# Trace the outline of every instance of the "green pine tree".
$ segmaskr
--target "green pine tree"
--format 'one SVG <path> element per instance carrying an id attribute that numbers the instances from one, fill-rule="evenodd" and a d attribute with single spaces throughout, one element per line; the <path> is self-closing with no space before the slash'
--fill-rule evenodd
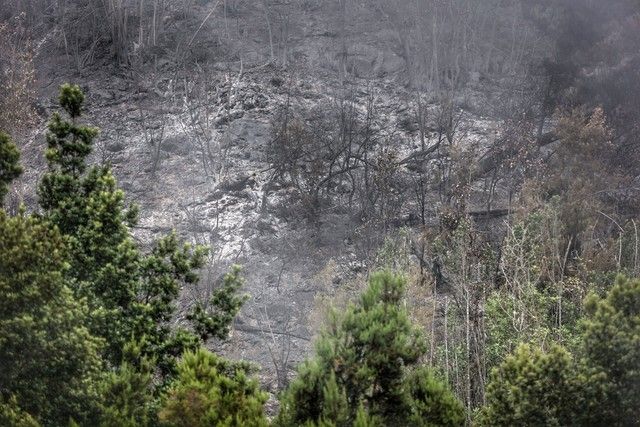
<path id="1" fill-rule="evenodd" d="M 17 416 L 25 426 L 32 418 L 46 425 L 65 425 L 72 419 L 83 421 L 93 417 L 97 395 L 95 387 L 102 364 L 99 357 L 102 341 L 92 336 L 87 328 L 88 310 L 84 300 L 76 300 L 67 286 L 65 277 L 69 266 L 69 258 L 64 239 L 56 229 L 42 219 L 21 214 L 12 218 L 0 210 L 0 311 L 0 400 L 14 409 L 8 412 L 6 405 L 1 409 L 2 417 Z"/>
<path id="2" fill-rule="evenodd" d="M 583 347 L 585 369 L 591 388 L 591 396 L 589 408 L 590 417 L 595 423 L 620 426 L 635 425 L 640 421 L 640 279 L 629 279 L 623 276 L 618 276 L 614 285 L 603 299 L 593 294 L 586 299 L 587 317 L 584 322 Z"/>
<path id="3" fill-rule="evenodd" d="M 70 423 L 110 426 L 121 425 L 155 425 L 158 388 L 157 373 L 161 373 L 160 385 L 171 379 L 177 361 L 184 352 L 197 350 L 209 337 L 225 338 L 234 317 L 246 298 L 238 292 L 243 284 L 239 267 L 234 267 L 209 301 L 198 303 L 187 317 L 191 324 L 177 329 L 169 326 L 175 315 L 175 303 L 181 287 L 198 282 L 197 270 L 203 265 L 206 249 L 181 243 L 174 233 L 158 240 L 149 254 L 142 254 L 129 231 L 136 220 L 136 207 L 125 205 L 125 198 L 108 166 L 88 166 L 86 160 L 98 131 L 79 122 L 84 96 L 77 86 L 65 85 L 61 87 L 60 102 L 68 118 L 56 113 L 49 124 L 47 136 L 49 169 L 37 188 L 44 217 L 28 217 L 22 214 L 13 219 L 0 210 L 0 289 L 4 298 L 0 303 L 0 418 L 10 424 L 64 425 Z M 0 189 L 4 195 L 9 184 L 21 171 L 18 151 L 6 135 L 0 133 Z M 106 375 L 99 375 L 101 367 L 107 367 Z"/>
<path id="4" fill-rule="evenodd" d="M 66 237 L 71 250 L 71 267 L 67 272 L 68 277 L 74 284 L 74 290 L 77 296 L 86 298 L 92 308 L 92 321 L 90 325 L 92 332 L 106 339 L 105 357 L 116 365 L 120 362 L 124 346 L 134 333 L 132 322 L 137 314 L 136 309 L 141 257 L 129 233 L 128 226 L 135 222 L 135 209 L 125 207 L 123 192 L 117 188 L 116 181 L 108 167 L 91 167 L 87 173 L 86 157 L 91 153 L 93 141 L 99 130 L 78 123 L 85 97 L 79 87 L 66 84 L 61 87 L 59 101 L 70 120 L 65 119 L 58 113 L 54 113 L 48 125 L 46 157 L 50 166 L 38 187 L 39 201 L 46 216 Z"/>
<path id="5" fill-rule="evenodd" d="M 276 420 L 278 426 L 321 425 L 350 426 L 354 424 L 374 425 L 378 422 L 388 425 L 461 425 L 464 420 L 464 411 L 462 406 L 445 387 L 440 384 L 424 369 L 410 369 L 418 366 L 419 358 L 425 353 L 425 345 L 417 328 L 412 326 L 402 302 L 406 280 L 389 272 L 372 274 L 368 288 L 361 297 L 358 304 L 349 306 L 343 316 L 334 315 L 316 345 L 316 356 L 299 367 L 298 376 L 281 397 L 281 410 Z"/>
<path id="6" fill-rule="evenodd" d="M 465 421 L 464 412 L 462 404 L 450 390 L 446 384 L 435 377 L 432 371 L 424 367 L 419 367 L 409 374 L 406 382 L 411 398 L 409 424 L 416 427 L 430 427 L 452 425 L 463 425 Z"/>
<path id="7" fill-rule="evenodd" d="M 231 427 L 254 427 L 267 426 L 268 424 L 263 412 L 263 406 L 267 399 L 267 394 L 259 390 L 258 383 L 247 376 L 244 366 L 229 362 L 200 347 L 195 353 L 187 352 L 178 366 L 178 375 L 170 390 L 159 414 L 162 425 L 180 427 L 203 427 L 208 426 Z"/>
<path id="8" fill-rule="evenodd" d="M 478 425 L 504 426 L 511 425 L 537 426 L 542 425 L 637 425 L 640 414 L 640 281 L 619 276 L 615 284 L 603 299 L 593 294 L 586 299 L 585 305 L 587 316 L 583 321 L 582 348 L 580 363 L 574 363 L 570 354 L 563 347 L 555 346 L 547 353 L 523 344 L 493 372 L 486 393 L 487 404 L 480 411 L 477 420 Z"/>
<path id="9" fill-rule="evenodd" d="M 8 189 L 11 182 L 21 174 L 23 169 L 19 163 L 20 155 L 16 146 L 7 134 L 0 131 L 0 206 L 2 206 L 4 198 L 8 192 Z"/>
<path id="10" fill-rule="evenodd" d="M 493 370 L 486 392 L 486 404 L 481 410 L 476 420 L 478 426 L 561 426 L 580 425 L 581 415 L 580 411 L 583 394 L 583 386 L 571 355 L 562 347 L 555 345 L 547 352 L 532 348 L 528 345 L 522 344 L 503 363 Z"/>
<path id="11" fill-rule="evenodd" d="M 156 362 L 164 376 L 171 374 L 175 368 L 175 361 L 184 351 L 197 349 L 208 337 L 224 338 L 228 332 L 229 326 L 245 299 L 236 292 L 242 283 L 237 269 L 233 271 L 220 290 L 205 304 L 197 304 L 188 318 L 192 323 L 188 328 L 169 328 L 170 321 L 175 314 L 175 301 L 181 288 L 195 284 L 198 280 L 197 270 L 203 266 L 206 253 L 204 248 L 181 243 L 173 233 L 157 241 L 149 255 L 142 254 L 131 236 L 130 229 L 137 221 L 137 207 L 126 205 L 124 192 L 120 190 L 109 166 L 88 166 L 86 162 L 98 130 L 80 123 L 80 116 L 83 109 L 84 95 L 78 86 L 62 85 L 59 100 L 67 118 L 55 112 L 48 126 L 46 156 L 50 166 L 38 188 L 40 203 L 47 219 L 57 226 L 66 238 L 71 250 L 71 268 L 67 270 L 67 276 L 77 296 L 86 298 L 92 311 L 90 329 L 96 335 L 104 338 L 107 344 L 104 356 L 114 367 L 123 362 L 123 349 L 128 341 L 143 343 L 142 355 Z"/>
<path id="12" fill-rule="evenodd" d="M 99 411 L 100 415 L 98 424 L 102 427 L 141 427 L 157 425 L 157 415 L 158 405 L 153 386 L 153 377 L 155 365 L 153 361 L 141 356 L 141 344 L 132 342 L 125 345 L 125 360 L 118 368 L 107 373 L 99 385 L 100 401 Z"/>

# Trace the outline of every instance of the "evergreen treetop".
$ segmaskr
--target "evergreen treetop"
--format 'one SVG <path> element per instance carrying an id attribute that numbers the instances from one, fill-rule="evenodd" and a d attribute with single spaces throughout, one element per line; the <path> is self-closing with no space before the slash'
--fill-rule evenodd
<path id="1" fill-rule="evenodd" d="M 263 413 L 263 406 L 267 399 L 267 394 L 259 390 L 258 382 L 249 378 L 243 365 L 227 361 L 200 347 L 196 352 L 187 352 L 179 364 L 177 378 L 168 393 L 167 398 L 159 415 L 163 425 L 175 427 L 202 427 L 209 426 L 232 427 L 266 427 L 268 423 Z"/>
<path id="2" fill-rule="evenodd" d="M 418 361 L 425 351 L 425 344 L 418 329 L 411 324 L 403 303 L 405 279 L 386 271 L 372 274 L 367 288 L 357 304 L 350 305 L 342 316 L 334 312 L 327 327 L 316 344 L 316 356 L 299 366 L 297 377 L 283 394 L 281 400 L 281 410 L 275 422 L 278 426 L 318 425 L 348 426 L 355 425 L 462 425 L 465 411 L 459 401 L 425 369 L 419 368 Z"/>
<path id="3" fill-rule="evenodd" d="M 206 248 L 181 243 L 174 233 L 157 240 L 149 254 L 143 254 L 130 233 L 137 220 L 137 207 L 126 204 L 124 192 L 119 188 L 109 166 L 89 166 L 86 161 L 99 130 L 79 123 L 85 96 L 77 85 L 62 85 L 59 101 L 67 117 L 55 112 L 48 126 L 47 141 L 47 157 L 49 168 L 38 188 L 39 200 L 45 217 L 63 233 L 70 249 L 70 268 L 66 270 L 66 277 L 78 298 L 86 298 L 92 311 L 90 329 L 92 333 L 106 340 L 105 357 L 114 367 L 122 364 L 124 346 L 132 340 L 143 344 L 142 355 L 155 360 L 163 374 L 171 374 L 175 367 L 175 361 L 185 350 L 194 350 L 210 337 L 224 338 L 228 334 L 229 325 L 246 298 L 237 292 L 242 284 L 238 269 L 234 269 L 210 300 L 196 304 L 192 312 L 186 314 L 190 323 L 187 327 L 170 328 L 170 321 L 176 312 L 175 302 L 182 287 L 195 286 L 199 279 L 198 270 L 204 265 Z"/>
<path id="4" fill-rule="evenodd" d="M 553 346 L 547 353 L 523 344 L 498 367 L 493 370 L 486 392 L 487 403 L 477 418 L 477 424 L 483 426 L 561 426 L 580 425 L 580 398 L 583 392 L 575 365 L 569 353 L 561 346 Z"/>

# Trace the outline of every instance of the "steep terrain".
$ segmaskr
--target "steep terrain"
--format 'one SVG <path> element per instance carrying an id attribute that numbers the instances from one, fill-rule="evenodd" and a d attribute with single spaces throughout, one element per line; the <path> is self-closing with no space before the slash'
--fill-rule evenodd
<path id="1" fill-rule="evenodd" d="M 623 424 L 638 419 L 637 365 L 638 285 L 640 270 L 640 7 L 636 0 L 0 0 L 0 289 L 0 368 L 0 424 L 58 425 L 72 418 L 80 425 L 155 425 L 157 421 L 209 425 L 229 413 L 236 423 L 294 426 L 333 421 L 338 425 L 382 423 L 397 425 L 512 425 Z"/>
<path id="2" fill-rule="evenodd" d="M 285 48 L 292 64 L 284 68 L 279 60 L 269 61 L 268 34 L 243 35 L 240 61 L 215 60 L 216 54 L 241 41 L 218 41 L 226 20 L 220 12 L 206 19 L 207 7 L 194 7 L 194 15 L 204 19 L 176 23 L 176 30 L 194 35 L 186 65 L 171 57 L 136 67 L 118 66 L 106 58 L 79 71 L 71 69 L 58 48 L 41 49 L 37 61 L 38 100 L 42 119 L 57 108 L 55 97 L 58 86 L 67 80 L 81 85 L 87 94 L 86 122 L 102 129 L 93 157 L 95 162 L 110 162 L 129 199 L 141 206 L 141 220 L 134 233 L 144 243 L 174 229 L 187 240 L 209 246 L 212 251 L 199 288 L 183 290 L 183 307 L 206 298 L 215 283 L 233 262 L 243 265 L 249 298 L 235 324 L 231 339 L 222 346 L 227 356 L 257 362 L 266 387 L 275 392 L 291 370 L 307 353 L 320 324 L 324 297 L 357 290 L 351 287 L 356 277 L 375 267 L 374 255 L 387 234 L 393 235 L 399 227 L 416 225 L 414 213 L 403 210 L 373 233 L 346 209 L 325 210 L 312 222 L 291 209 L 292 189 L 274 184 L 266 150 L 274 134 L 274 122 L 283 106 L 306 111 L 337 109 L 348 92 L 350 102 L 362 111 L 374 104 L 381 139 L 391 140 L 402 157 L 414 152 L 421 146 L 415 90 L 407 88 L 407 69 L 396 34 L 384 24 L 383 15 L 362 12 L 357 22 L 351 23 L 347 64 L 340 61 L 342 47 L 336 28 L 335 15 L 311 10 L 297 17 Z M 453 101 L 457 126 L 454 144 L 479 154 L 498 137 L 498 120 L 479 116 L 479 111 L 490 111 L 484 92 L 471 87 Z M 34 203 L 33 185 L 43 168 L 41 154 L 44 144 L 41 129 L 23 147 L 27 164 L 22 193 L 27 202 Z M 432 103 L 425 106 L 428 147 L 439 138 L 436 122 L 441 105 Z M 250 7 L 234 18 L 248 28 L 263 18 Z M 437 199 L 434 193 L 428 203 L 432 222 L 435 218 Z M 494 207 L 503 207 L 504 197 L 498 196 Z M 208 62 L 200 66 L 198 55 Z M 477 209 L 485 208 L 479 197 Z"/>
<path id="3" fill-rule="evenodd" d="M 359 222 L 347 213 L 323 214 L 316 225 L 302 218 L 282 218 L 281 212 L 287 209 L 287 188 L 272 190 L 265 196 L 269 173 L 264 151 L 272 135 L 272 120 L 277 107 L 287 102 L 284 90 L 270 81 L 280 70 L 266 68 L 258 73 L 239 75 L 222 72 L 213 75 L 209 91 L 221 94 L 210 104 L 211 144 L 220 147 L 220 172 L 208 178 L 201 159 L 202 152 L 189 124 L 188 105 L 167 105 L 166 99 L 152 89 L 140 90 L 128 79 L 115 77 L 104 71 L 100 79 L 95 75 L 76 80 L 87 88 L 89 110 L 85 120 L 102 128 L 94 161 L 109 161 L 129 199 L 141 206 L 141 221 L 134 234 L 146 242 L 175 228 L 185 238 L 211 247 L 209 268 L 204 273 L 202 289 L 185 291 L 184 303 L 188 305 L 193 298 L 205 298 L 210 285 L 234 262 L 243 265 L 246 278 L 246 292 L 251 296 L 236 323 L 232 338 L 224 347 L 229 356 L 255 361 L 261 366 L 263 375 L 276 384 L 276 370 L 286 363 L 290 369 L 305 356 L 318 325 L 311 317 L 317 294 L 330 294 L 356 274 L 366 269 L 368 260 L 358 240 Z M 387 122 L 385 129 L 395 134 L 400 118 L 411 113 L 406 108 L 410 95 L 396 85 L 383 83 L 374 89 L 376 102 Z M 292 83 L 295 94 L 290 102 L 311 105 L 332 105 L 331 92 L 337 89 L 325 81 L 296 78 Z M 492 132 L 493 122 L 468 115 L 465 123 L 469 144 Z M 354 90 L 371 90 L 371 81 L 354 81 Z M 146 137 L 150 133 L 159 134 L 159 149 Z M 416 144 L 416 135 L 402 135 L 407 144 Z M 42 150 L 43 142 L 41 135 L 32 150 Z M 44 98 L 48 108 L 56 108 L 50 98 Z"/>

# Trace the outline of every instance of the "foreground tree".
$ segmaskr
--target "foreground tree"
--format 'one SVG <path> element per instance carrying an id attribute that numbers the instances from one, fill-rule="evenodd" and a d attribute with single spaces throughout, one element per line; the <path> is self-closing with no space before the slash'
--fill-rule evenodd
<path id="1" fill-rule="evenodd" d="M 125 206 L 124 197 L 108 167 L 89 167 L 85 164 L 98 130 L 79 123 L 84 96 L 77 86 L 65 85 L 61 87 L 60 102 L 70 120 L 56 113 L 49 124 L 47 158 L 50 166 L 38 189 L 44 216 L 27 216 L 23 212 L 12 218 L 0 209 L 0 357 L 0 425 L 69 425 L 134 426 L 157 425 L 158 399 L 175 370 L 176 361 L 185 351 L 198 348 L 210 337 L 225 338 L 234 317 L 246 297 L 237 293 L 242 284 L 239 267 L 234 267 L 208 302 L 196 304 L 187 317 L 188 327 L 170 327 L 176 308 L 174 304 L 181 286 L 195 284 L 206 252 L 204 248 L 181 244 L 174 233 L 158 240 L 148 255 L 141 254 L 131 235 L 130 228 L 136 221 L 136 208 Z M 4 196 L 11 181 L 21 173 L 18 151 L 5 134 L 0 133 L 0 196 Z M 256 386 L 238 373 L 234 378 L 241 390 Z M 262 394 L 256 391 L 261 415 Z M 236 408 L 245 408 L 241 401 Z"/>
<path id="2" fill-rule="evenodd" d="M 592 294 L 587 298 L 586 305 L 587 315 L 583 340 L 585 364 L 594 387 L 603 392 L 605 398 L 599 398 L 591 404 L 592 418 L 606 424 L 621 425 L 635 425 L 640 419 L 640 280 L 618 276 L 614 285 L 604 299 Z"/>
<path id="3" fill-rule="evenodd" d="M 426 349 L 418 329 L 412 326 L 402 302 L 406 280 L 389 272 L 379 272 L 371 277 L 369 286 L 356 305 L 351 305 L 342 316 L 334 314 L 328 327 L 316 344 L 316 357 L 300 365 L 297 377 L 281 397 L 281 410 L 276 420 L 276 425 L 283 426 L 314 425 L 338 426 L 363 425 L 461 425 L 464 421 L 464 411 L 460 402 L 424 368 L 418 367 L 418 361 Z"/>
<path id="4" fill-rule="evenodd" d="M 583 322 L 581 359 L 575 364 L 570 354 L 562 347 L 554 346 L 547 353 L 523 344 L 493 372 L 486 393 L 487 404 L 480 411 L 477 421 L 478 425 L 614 425 L 618 426 L 637 425 L 640 415 L 640 280 L 620 276 L 604 298 L 591 294 L 584 303 L 587 315 Z"/>
<path id="5" fill-rule="evenodd" d="M 137 279 L 140 273 L 140 256 L 128 231 L 128 226 L 134 223 L 136 213 L 134 209 L 124 210 L 124 193 L 116 187 L 115 179 L 108 168 L 92 167 L 87 174 L 86 158 L 91 152 L 93 140 L 98 135 L 98 130 L 78 123 L 85 97 L 77 86 L 62 85 L 59 99 L 60 103 L 71 120 L 65 120 L 58 112 L 54 113 L 48 125 L 46 157 L 50 168 L 43 177 L 38 189 L 39 201 L 45 215 L 67 238 L 71 251 L 71 267 L 67 272 L 68 279 L 73 281 L 75 294 L 79 297 L 86 297 L 92 309 L 92 321 L 90 325 L 92 332 L 106 339 L 105 357 L 116 365 L 121 361 L 121 353 L 126 341 L 130 339 L 134 328 L 131 323 L 136 315 Z"/>
<path id="6" fill-rule="evenodd" d="M 528 426 L 560 426 L 579 425 L 579 406 L 582 387 L 578 380 L 577 371 L 569 353 L 561 347 L 555 346 L 546 353 L 538 349 L 534 349 L 527 345 L 522 345 L 498 367 L 493 371 L 486 392 L 487 403 L 478 416 L 477 424 L 483 426 L 511 426 L 515 425 Z"/>
<path id="7" fill-rule="evenodd" d="M 227 361 L 200 347 L 195 353 L 187 352 L 178 367 L 178 376 L 170 390 L 159 416 L 163 425 L 181 427 L 219 426 L 224 427 L 259 427 L 268 425 L 263 412 L 263 406 L 267 399 L 267 394 L 259 390 L 258 382 L 248 377 L 245 369 L 242 365 Z"/>
<path id="8" fill-rule="evenodd" d="M 68 267 L 68 253 L 63 236 L 49 224 L 41 219 L 21 214 L 12 218 L 0 210 L 0 306 L 0 418 L 11 424 L 25 425 L 36 420 L 45 425 L 66 425 L 71 418 L 81 422 L 93 417 L 97 394 L 95 387 L 102 364 L 99 354 L 103 341 L 92 336 L 86 326 L 88 322 L 88 310 L 84 300 L 75 300 L 65 278 Z"/>
<path id="9" fill-rule="evenodd" d="M 176 309 L 174 302 L 178 296 L 180 288 L 196 284 L 199 278 L 197 271 L 203 264 L 206 252 L 205 248 L 182 244 L 173 233 L 159 240 L 149 255 L 142 254 L 131 236 L 130 229 L 137 222 L 137 207 L 126 205 L 124 192 L 120 189 L 108 165 L 88 167 L 86 161 L 98 131 L 79 122 L 83 107 L 84 95 L 78 86 L 62 85 L 59 101 L 68 118 L 55 112 L 48 126 L 46 155 L 50 168 L 41 181 L 38 191 L 45 217 L 58 227 L 69 243 L 71 256 L 69 269 L 65 271 L 77 297 L 86 298 L 90 305 L 91 315 L 90 330 L 107 341 L 104 356 L 114 367 L 122 363 L 125 344 L 133 340 L 141 345 L 141 355 L 155 361 L 165 376 L 173 372 L 176 360 L 184 351 L 197 349 L 203 341 L 212 336 L 225 338 L 231 321 L 245 299 L 236 292 L 242 283 L 238 271 L 234 270 L 222 286 L 206 304 L 196 304 L 193 313 L 187 317 L 192 322 L 189 327 L 173 328 L 169 326 Z"/>

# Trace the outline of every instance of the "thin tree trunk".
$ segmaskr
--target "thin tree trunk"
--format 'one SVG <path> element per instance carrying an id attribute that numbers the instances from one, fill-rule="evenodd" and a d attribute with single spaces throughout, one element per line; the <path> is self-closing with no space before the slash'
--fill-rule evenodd
<path id="1" fill-rule="evenodd" d="M 449 297 L 445 296 L 444 322 L 444 332 L 445 354 L 445 376 L 447 383 L 449 380 L 449 359 L 448 336 L 448 298 Z M 456 370 L 457 373 L 457 367 Z"/>
<path id="2" fill-rule="evenodd" d="M 471 363 L 470 334 L 470 313 L 469 292 L 468 285 L 464 285 L 465 299 L 465 336 L 467 357 L 466 370 L 466 389 L 467 411 L 467 421 L 470 425 L 471 420 L 470 417 L 472 405 L 471 400 L 471 372 L 470 367 Z"/>
<path id="3" fill-rule="evenodd" d="M 433 290 L 432 294 L 433 302 L 433 308 L 431 326 L 431 340 L 429 362 L 430 366 L 434 366 L 433 362 L 435 353 L 436 330 L 435 329 L 436 316 L 437 306 L 437 293 L 436 282 L 434 279 L 433 284 Z M 445 330 L 446 328 L 446 313 L 445 315 Z M 446 338 L 446 331 L 445 336 Z"/>
<path id="4" fill-rule="evenodd" d="M 262 5 L 263 3 L 263 9 L 268 30 L 269 37 L 270 51 L 270 57 L 271 61 L 274 61 L 275 59 L 273 40 L 272 26 L 271 23 L 268 4 L 267 5 L 267 0 L 263 0 Z"/>

